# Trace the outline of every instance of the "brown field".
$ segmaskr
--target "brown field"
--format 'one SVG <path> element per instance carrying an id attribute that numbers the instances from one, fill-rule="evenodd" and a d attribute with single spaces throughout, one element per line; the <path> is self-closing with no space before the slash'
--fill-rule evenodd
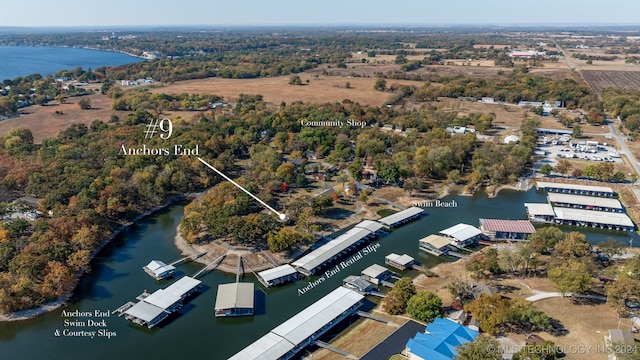
<path id="1" fill-rule="evenodd" d="M 582 70 L 581 73 L 585 80 L 597 94 L 601 94 L 602 90 L 609 87 L 613 88 L 632 89 L 640 90 L 640 71 L 611 71 L 589 70 Z"/>
<path id="2" fill-rule="evenodd" d="M 601 353 L 597 353 L 594 349 L 589 353 L 570 353 L 571 346 L 575 347 L 581 345 L 593 345 L 595 350 L 596 345 L 604 346 L 604 341 L 603 336 L 607 334 L 609 329 L 618 329 L 618 322 L 616 314 L 613 308 L 606 304 L 585 304 L 575 305 L 571 299 L 565 298 L 552 298 L 536 302 L 535 306 L 551 317 L 560 321 L 569 332 L 564 336 L 554 336 L 545 332 L 539 334 L 543 339 L 551 340 L 557 345 L 564 347 L 566 350 L 568 359 L 582 359 L 586 360 L 597 359 L 607 360 L 607 354 Z M 622 329 L 628 329 L 630 324 L 629 319 L 624 319 L 621 326 Z"/>
<path id="3" fill-rule="evenodd" d="M 107 122 L 112 114 L 117 114 L 121 119 L 129 112 L 118 112 L 111 110 L 111 100 L 103 95 L 91 95 L 86 97 L 91 98 L 92 110 L 81 110 L 76 103 L 82 98 L 71 98 L 64 104 L 53 102 L 46 106 L 32 106 L 21 109 L 21 116 L 2 121 L 0 121 L 0 136 L 4 135 L 10 130 L 14 128 L 27 128 L 31 130 L 34 136 L 34 141 L 39 144 L 43 139 L 55 137 L 58 132 L 67 128 L 71 125 L 77 123 L 83 123 L 88 125 L 97 118 Z M 62 111 L 65 115 L 55 115 L 55 111 Z"/>
<path id="4" fill-rule="evenodd" d="M 237 98 L 239 94 L 261 94 L 266 102 L 277 104 L 283 102 L 290 103 L 296 101 L 311 103 L 340 102 L 345 99 L 367 105 L 380 106 L 384 104 L 391 94 L 374 90 L 375 78 L 353 77 L 354 78 L 317 75 L 302 73 L 300 76 L 304 85 L 297 86 L 288 84 L 289 76 L 251 79 L 227 79 L 213 78 L 185 81 L 152 89 L 151 92 L 172 94 L 185 93 L 208 93 L 223 96 L 225 100 L 232 100 Z M 387 84 L 395 83 L 422 86 L 422 82 L 399 80 L 388 80 Z M 351 88 L 346 88 L 346 82 L 350 83 Z M 310 83 L 305 83 L 307 79 Z"/>

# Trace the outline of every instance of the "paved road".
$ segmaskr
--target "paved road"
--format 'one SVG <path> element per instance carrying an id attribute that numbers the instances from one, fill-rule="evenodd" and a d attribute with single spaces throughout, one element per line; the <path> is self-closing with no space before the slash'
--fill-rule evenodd
<path id="1" fill-rule="evenodd" d="M 392 355 L 400 353 L 405 347 L 408 340 L 413 337 L 419 332 L 424 332 L 426 326 L 411 320 L 405 324 L 360 358 L 360 360 L 386 360 Z"/>
<path id="2" fill-rule="evenodd" d="M 550 298 L 563 297 L 562 293 L 556 292 L 540 292 L 536 294 L 526 298 L 527 301 L 533 302 Z M 608 299 L 604 296 L 592 295 L 584 295 L 580 294 L 568 293 L 565 297 L 574 297 L 594 299 L 599 300 L 605 301 Z"/>
<path id="3" fill-rule="evenodd" d="M 609 126 L 610 130 L 609 134 L 615 138 L 619 143 L 621 148 L 620 153 L 626 155 L 631 165 L 634 169 L 636 173 L 640 175 L 640 165 L 635 157 L 627 145 L 623 136 L 618 133 L 615 125 L 613 124 L 617 120 L 609 119 Z"/>
<path id="4" fill-rule="evenodd" d="M 572 70 L 576 70 L 576 68 L 570 59 L 570 58 L 563 48 L 560 47 L 557 42 L 554 41 L 555 45 L 562 53 L 564 57 L 564 59 L 571 71 Z"/>

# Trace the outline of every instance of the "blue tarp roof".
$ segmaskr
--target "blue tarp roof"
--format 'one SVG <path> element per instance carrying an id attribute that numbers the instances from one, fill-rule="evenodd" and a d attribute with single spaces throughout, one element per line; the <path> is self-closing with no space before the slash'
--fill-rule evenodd
<path id="1" fill-rule="evenodd" d="M 424 333 L 417 333 L 416 336 L 408 341 L 406 347 L 409 348 L 410 352 L 424 359 L 434 360 L 447 359 L 452 359 L 457 352 L 456 347 L 464 343 L 473 341 L 479 334 L 478 332 L 470 329 L 454 322 L 448 319 L 436 318 L 433 322 L 428 325 Z"/>

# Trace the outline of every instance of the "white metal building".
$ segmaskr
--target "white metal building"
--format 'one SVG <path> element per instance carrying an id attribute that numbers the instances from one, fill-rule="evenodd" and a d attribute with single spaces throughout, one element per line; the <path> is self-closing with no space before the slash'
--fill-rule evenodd
<path id="1" fill-rule="evenodd" d="M 469 245 L 477 241 L 480 237 L 482 233 L 480 229 L 471 225 L 461 223 L 443 230 L 439 232 L 441 234 L 451 239 L 451 244 L 457 247 L 464 247 Z"/>
<path id="2" fill-rule="evenodd" d="M 361 306 L 364 300 L 364 296 L 352 290 L 343 287 L 339 287 L 319 300 L 295 315 L 250 345 L 234 355 L 228 360 L 266 360 L 289 359 L 306 346 L 312 343 L 327 331 Z"/>
<path id="3" fill-rule="evenodd" d="M 264 282 L 268 286 L 272 286 L 284 283 L 296 279 L 299 273 L 289 264 L 285 264 L 280 266 L 259 272 L 258 275 Z"/>
<path id="4" fill-rule="evenodd" d="M 422 214 L 424 210 L 418 207 L 412 207 L 407 209 L 406 209 L 391 215 L 378 220 L 382 224 L 392 227 L 405 223 L 414 219 Z"/>
<path id="5" fill-rule="evenodd" d="M 161 280 L 173 276 L 175 271 L 175 267 L 171 265 L 168 265 L 161 261 L 157 260 L 152 260 L 150 263 L 143 267 L 146 273 L 155 278 L 157 280 Z"/>

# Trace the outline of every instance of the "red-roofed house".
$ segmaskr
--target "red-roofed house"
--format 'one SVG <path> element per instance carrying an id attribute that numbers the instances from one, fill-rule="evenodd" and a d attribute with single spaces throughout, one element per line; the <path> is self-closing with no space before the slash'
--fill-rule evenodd
<path id="1" fill-rule="evenodd" d="M 492 219 L 479 219 L 479 228 L 483 233 L 493 239 L 512 239 L 525 240 L 530 235 L 536 231 L 530 221 L 524 220 L 514 220 Z"/>

